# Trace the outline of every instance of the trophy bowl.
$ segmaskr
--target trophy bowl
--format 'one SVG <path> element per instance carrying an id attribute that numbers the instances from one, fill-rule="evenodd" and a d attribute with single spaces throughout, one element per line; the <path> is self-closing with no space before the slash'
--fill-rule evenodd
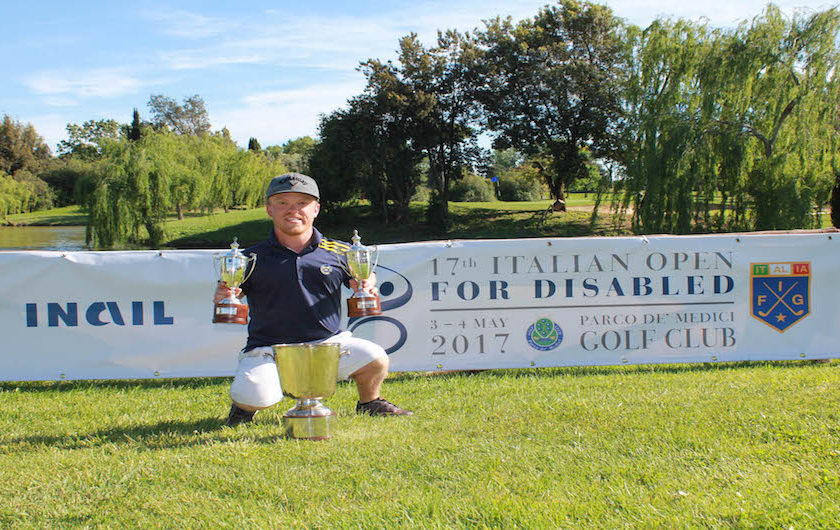
<path id="1" fill-rule="evenodd" d="M 283 393 L 296 400 L 296 404 L 284 414 L 282 421 L 285 435 L 297 439 L 320 440 L 329 438 L 331 425 L 334 421 L 335 413 L 321 403 L 321 399 L 331 397 L 336 391 L 339 358 L 342 354 L 339 344 L 326 342 L 311 344 L 279 344 L 272 346 Z"/>
<path id="2" fill-rule="evenodd" d="M 348 318 L 356 318 L 366 316 L 378 315 L 382 314 L 380 297 L 376 294 L 363 291 L 361 287 L 362 281 L 371 277 L 378 263 L 378 248 L 373 250 L 361 244 L 361 239 L 358 235 L 358 231 L 354 230 L 351 247 L 344 252 L 348 274 L 357 282 L 358 287 L 355 291 L 347 300 Z"/>
<path id="3" fill-rule="evenodd" d="M 256 255 L 246 256 L 240 251 L 238 241 L 235 237 L 229 252 L 213 255 L 214 267 L 218 280 L 225 283 L 230 290 L 229 295 L 214 305 L 213 323 L 231 323 L 244 325 L 248 323 L 248 306 L 236 297 L 233 293 L 249 276 L 253 272 L 256 259 Z"/>

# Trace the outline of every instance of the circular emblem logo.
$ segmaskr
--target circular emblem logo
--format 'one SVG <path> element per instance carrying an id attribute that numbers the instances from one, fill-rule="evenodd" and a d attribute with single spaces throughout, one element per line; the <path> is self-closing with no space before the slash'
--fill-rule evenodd
<path id="1" fill-rule="evenodd" d="M 527 341 L 532 348 L 542 351 L 548 351 L 557 347 L 563 341 L 563 332 L 559 325 L 547 318 L 542 318 L 537 321 L 528 328 L 526 334 Z"/>
<path id="2" fill-rule="evenodd" d="M 332 272 L 333 268 L 333 267 L 329 265 L 324 264 L 320 266 L 320 270 L 324 275 L 328 275 Z"/>

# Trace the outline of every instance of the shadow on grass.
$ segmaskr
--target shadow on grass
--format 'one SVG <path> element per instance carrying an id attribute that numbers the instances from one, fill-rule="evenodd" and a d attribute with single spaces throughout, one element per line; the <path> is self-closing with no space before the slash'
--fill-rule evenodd
<path id="1" fill-rule="evenodd" d="M 145 379 L 95 380 L 47 381 L 8 381 L 0 382 L 0 392 L 59 392 L 82 391 L 89 389 L 124 389 L 128 388 L 135 389 L 196 389 L 230 384 L 232 377 L 203 377 L 201 378 L 179 378 Z"/>
<path id="2" fill-rule="evenodd" d="M 626 231 L 614 225 L 613 216 L 601 215 L 593 224 L 590 211 L 548 212 L 544 209 L 518 210 L 503 210 L 488 208 L 459 208 L 453 211 L 454 229 L 447 235 L 452 238 L 500 238 L 573 237 L 626 235 Z"/>
<path id="3" fill-rule="evenodd" d="M 322 211 L 315 226 L 328 237 L 348 241 L 354 228 L 358 230 L 365 244 L 381 244 L 454 239 L 500 239 L 546 237 L 565 237 L 617 235 L 623 232 L 611 224 L 613 216 L 601 216 L 593 225 L 589 211 L 574 211 L 547 214 L 544 209 L 507 210 L 501 209 L 455 205 L 451 207 L 452 228 L 447 232 L 426 223 L 424 207 L 413 204 L 405 219 L 384 223 L 379 212 L 364 203 Z M 264 240 L 270 229 L 270 222 L 267 218 L 239 223 L 220 229 L 210 230 L 172 239 L 166 246 L 178 248 L 217 248 L 226 247 L 235 235 L 245 247 Z"/>
<path id="4" fill-rule="evenodd" d="M 87 214 L 67 214 L 65 215 L 54 215 L 40 219 L 36 218 L 28 222 L 21 222 L 19 226 L 86 226 L 88 218 Z M 16 221 L 12 220 L 13 224 Z"/>
<path id="5" fill-rule="evenodd" d="M 823 363 L 829 366 L 840 366 L 840 360 L 833 360 L 797 360 L 775 361 L 740 361 L 705 363 L 612 365 L 555 367 L 543 368 L 492 369 L 482 370 L 461 370 L 393 373 L 389 377 L 388 382 L 407 381 L 425 377 L 439 377 L 453 379 L 478 377 L 493 378 L 503 377 L 522 378 L 587 377 L 599 375 L 615 375 L 619 376 L 641 374 L 707 372 L 754 369 L 767 366 L 780 369 L 796 369 Z"/>
<path id="6" fill-rule="evenodd" d="M 353 229 L 357 229 L 362 236 L 364 243 L 374 244 L 397 243 L 426 240 L 436 237 L 434 231 L 427 225 L 414 217 L 417 212 L 413 212 L 411 218 L 401 222 L 383 223 L 375 211 L 365 205 L 357 205 L 330 212 L 322 212 L 315 225 L 326 237 L 347 241 L 351 238 Z M 183 237 L 175 237 L 166 243 L 167 247 L 183 249 L 200 248 L 226 248 L 236 236 L 243 248 L 263 241 L 268 237 L 272 224 L 267 216 L 263 219 L 246 221 L 217 229 L 194 233 Z"/>
<path id="7" fill-rule="evenodd" d="M 51 448 L 74 450 L 110 445 L 141 450 L 166 450 L 176 448 L 211 445 L 215 443 L 241 442 L 272 444 L 283 441 L 294 442 L 299 440 L 292 440 L 285 436 L 279 417 L 292 402 L 285 400 L 276 406 L 280 409 L 275 411 L 276 421 L 269 412 L 262 423 L 258 418 L 254 424 L 231 427 L 227 426 L 227 407 L 217 416 L 210 416 L 195 420 L 164 420 L 154 423 L 139 423 L 132 425 L 124 425 L 76 434 L 54 435 L 35 435 L 12 437 L 5 440 L 0 448 L 0 454 L 18 453 L 22 451 L 32 451 L 44 446 Z M 332 407 L 337 413 L 344 414 L 339 409 Z"/>
<path id="8" fill-rule="evenodd" d="M 570 210 L 566 212 L 548 212 L 543 208 L 530 206 L 526 209 L 505 209 L 506 203 L 498 203 L 495 208 L 454 203 L 450 208 L 452 227 L 447 231 L 426 222 L 425 205 L 413 202 L 403 218 L 385 223 L 380 212 L 367 204 L 355 204 L 322 210 L 316 223 L 317 228 L 328 237 L 348 241 L 354 229 L 358 230 L 365 244 L 382 244 L 455 239 L 506 239 L 548 237 L 611 236 L 629 234 L 629 227 L 617 225 L 613 215 L 601 214 L 593 223 L 590 210 Z M 165 245 L 171 248 L 226 248 L 235 235 L 244 246 L 264 241 L 272 226 L 267 216 L 262 219 L 244 221 L 221 228 L 207 229 L 201 232 L 183 232 L 189 235 L 175 236 Z"/>
<path id="9" fill-rule="evenodd" d="M 222 431 L 226 431 L 232 435 L 229 439 L 240 438 L 233 429 L 226 427 L 226 418 L 220 416 L 191 421 L 181 421 L 167 420 L 156 423 L 115 427 L 92 432 L 67 435 L 36 435 L 11 438 L 4 443 L 7 452 L 17 452 L 20 448 L 16 445 L 35 446 L 45 446 L 62 449 L 83 449 L 108 445 L 138 445 L 145 449 L 167 449 L 200 445 L 207 445 L 208 439 L 203 434 Z M 218 441 L 226 441 L 226 436 L 212 438 Z"/>
<path id="10" fill-rule="evenodd" d="M 521 378 L 586 377 L 596 375 L 624 375 L 658 373 L 682 373 L 748 369 L 767 366 L 782 369 L 792 369 L 821 364 L 829 366 L 840 366 L 840 359 L 825 360 L 744 361 L 705 363 L 661 364 L 605 365 L 501 369 L 455 370 L 411 372 L 393 372 L 388 377 L 387 382 L 404 382 L 427 377 L 441 377 L 454 379 L 472 377 L 510 377 Z M 196 378 L 139 379 L 119 380 L 28 381 L 8 381 L 0 382 L 0 392 L 64 392 L 109 389 L 196 389 L 229 385 L 233 377 L 204 377 Z M 353 384 L 342 380 L 338 385 Z"/>
<path id="11" fill-rule="evenodd" d="M 243 248 L 256 244 L 266 239 L 271 228 L 271 222 L 266 218 L 265 220 L 253 220 L 235 224 L 219 229 L 195 233 L 187 237 L 173 239 L 167 242 L 165 246 L 181 249 L 227 248 L 235 236 Z"/>
<path id="12" fill-rule="evenodd" d="M 227 428 L 224 409 L 219 414 L 194 420 L 172 420 L 116 426 L 78 434 L 18 436 L 5 439 L 0 454 L 7 454 L 46 447 L 64 449 L 86 449 L 108 445 L 147 450 L 159 450 L 247 440 L 252 443 L 275 443 L 285 439 L 279 423 Z M 520 378 L 527 379 L 563 377 L 588 377 L 600 375 L 620 376 L 646 374 L 707 372 L 755 369 L 761 367 L 771 367 L 775 369 L 796 369 L 821 364 L 831 368 L 840 367 L 840 360 L 746 361 L 713 363 L 598 366 L 452 371 L 442 372 L 405 372 L 392 374 L 386 383 L 407 382 L 428 377 L 438 377 L 453 381 L 468 378 Z M 230 378 L 193 378 L 158 380 L 95 380 L 91 381 L 0 383 L 0 391 L 66 391 L 94 389 L 138 387 L 152 389 L 199 388 L 229 384 Z M 353 383 L 341 382 L 342 387 Z M 266 432 L 266 427 L 271 427 L 271 432 Z"/>

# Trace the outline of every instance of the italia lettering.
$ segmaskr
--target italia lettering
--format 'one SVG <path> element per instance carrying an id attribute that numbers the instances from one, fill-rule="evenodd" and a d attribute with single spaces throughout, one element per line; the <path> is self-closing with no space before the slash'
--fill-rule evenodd
<path id="1" fill-rule="evenodd" d="M 174 324 L 174 316 L 167 315 L 164 301 L 151 301 L 151 314 L 146 313 L 149 309 L 149 302 L 139 301 L 133 301 L 128 305 L 121 305 L 115 301 L 96 301 L 85 307 L 80 307 L 77 302 L 25 303 L 25 309 L 26 327 L 30 328 L 42 326 L 51 327 L 77 327 L 84 324 L 96 327 L 100 327 L 108 325 L 125 326 L 142 326 L 148 324 L 156 326 Z"/>
<path id="2" fill-rule="evenodd" d="M 612 254 L 601 256 L 596 255 L 586 256 L 576 254 L 569 256 L 552 255 L 548 256 L 532 256 L 528 257 L 519 255 L 505 256 L 493 256 L 491 260 L 491 274 L 514 274 L 600 272 L 608 271 L 613 272 L 620 270 L 629 271 L 629 255 Z"/>

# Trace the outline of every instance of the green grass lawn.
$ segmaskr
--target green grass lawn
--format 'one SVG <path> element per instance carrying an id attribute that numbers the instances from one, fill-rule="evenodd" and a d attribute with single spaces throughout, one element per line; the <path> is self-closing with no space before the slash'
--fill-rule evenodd
<path id="1" fill-rule="evenodd" d="M 602 201 L 600 214 L 593 221 L 594 194 L 573 193 L 569 195 L 567 203 L 569 210 L 563 213 L 546 213 L 552 201 L 464 203 L 453 202 L 449 204 L 454 227 L 448 232 L 437 231 L 425 223 L 425 203 L 412 203 L 408 219 L 388 224 L 383 223 L 378 215 L 364 202 L 340 211 L 323 211 L 316 224 L 327 236 L 348 241 L 354 229 L 358 229 L 365 243 L 389 243 L 449 239 L 494 239 L 542 237 L 607 236 L 630 235 L 631 231 L 628 218 L 619 218 L 607 209 L 609 200 Z M 263 206 L 252 209 L 232 209 L 226 213 L 220 210 L 208 215 L 189 213 L 181 221 L 172 215 L 166 223 L 167 246 L 175 248 L 225 248 L 235 236 L 245 245 L 261 241 L 267 236 L 271 225 Z M 24 225 L 85 225 L 88 215 L 77 205 L 50 210 L 9 216 L 11 222 Z M 830 215 L 824 212 L 821 216 L 821 228 L 831 227 Z"/>
<path id="2" fill-rule="evenodd" d="M 86 225 L 88 216 L 86 212 L 78 205 L 74 205 L 64 207 L 21 214 L 17 214 L 8 216 L 8 220 L 17 225 L 48 226 L 63 226 Z"/>
<path id="3" fill-rule="evenodd" d="M 349 207 L 339 212 L 323 211 L 316 223 L 319 229 L 330 237 L 349 240 L 353 230 L 358 229 L 365 243 L 391 243 L 446 239 L 477 239 L 603 235 L 621 235 L 630 233 L 626 222 L 618 223 L 611 214 L 602 213 L 594 223 L 590 221 L 593 195 L 573 194 L 570 198 L 569 205 L 581 208 L 562 213 L 545 214 L 552 201 L 465 203 L 449 203 L 454 227 L 446 233 L 436 231 L 425 223 L 424 215 L 426 204 L 412 202 L 409 218 L 400 222 L 385 224 L 366 202 Z M 226 246 L 235 236 L 247 244 L 264 240 L 272 226 L 264 207 L 246 210 L 232 210 L 226 213 L 219 212 L 209 216 L 197 216 L 170 220 L 166 227 L 169 245 L 175 247 L 213 247 Z"/>
<path id="4" fill-rule="evenodd" d="M 228 379 L 79 382 L 0 383 L 3 406 L 0 413 L 0 525 L 5 527 L 396 528 L 541 528 L 694 527 L 831 528 L 840 518 L 840 362 L 802 362 L 559 368 L 436 374 L 398 374 L 387 381 L 384 396 L 417 412 L 409 418 L 367 418 L 354 415 L 355 386 L 343 382 L 327 404 L 339 414 L 331 441 L 314 442 L 281 438 L 279 422 L 291 399 L 258 415 L 255 423 L 231 429 L 222 424 L 228 408 Z"/>

